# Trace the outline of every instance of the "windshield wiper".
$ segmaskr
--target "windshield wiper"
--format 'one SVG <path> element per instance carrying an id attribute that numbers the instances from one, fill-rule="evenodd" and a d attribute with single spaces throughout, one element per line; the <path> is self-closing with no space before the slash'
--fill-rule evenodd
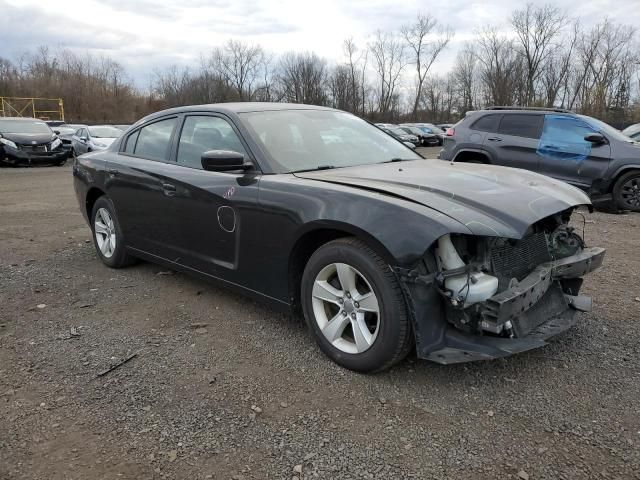
<path id="1" fill-rule="evenodd" d="M 313 168 L 303 169 L 292 171 L 289 173 L 299 173 L 306 172 L 323 170 L 327 170 L 336 168 L 335 166 L 331 165 L 321 165 Z"/>

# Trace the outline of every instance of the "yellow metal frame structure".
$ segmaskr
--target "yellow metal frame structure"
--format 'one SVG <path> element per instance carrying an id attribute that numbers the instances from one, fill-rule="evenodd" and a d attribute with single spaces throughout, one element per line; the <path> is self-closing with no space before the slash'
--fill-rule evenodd
<path id="1" fill-rule="evenodd" d="M 57 120 L 64 121 L 64 106 L 62 98 L 48 98 L 26 97 L 0 97 L 0 117 L 27 117 L 36 118 L 44 120 Z M 51 109 L 53 104 L 57 105 L 57 109 Z"/>

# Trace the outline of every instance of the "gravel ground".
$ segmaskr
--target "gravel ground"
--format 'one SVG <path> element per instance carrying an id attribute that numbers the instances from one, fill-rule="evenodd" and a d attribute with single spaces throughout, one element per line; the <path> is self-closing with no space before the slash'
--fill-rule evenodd
<path id="1" fill-rule="evenodd" d="M 579 324 L 548 347 L 502 360 L 445 366 L 409 359 L 387 373 L 365 376 L 339 368 L 318 351 L 300 320 L 281 315 L 242 297 L 145 262 L 123 270 L 109 270 L 98 261 L 74 197 L 69 168 L 0 169 L 0 479 L 157 479 L 161 478 L 224 479 L 510 478 L 521 479 L 640 478 L 640 362 L 639 358 L 640 262 L 640 215 L 593 214 L 586 222 L 586 241 L 609 248 L 603 268 L 587 278 L 584 290 L 594 296 L 594 313 L 583 315 Z M 135 358 L 103 376 L 97 375 L 136 352 Z"/>

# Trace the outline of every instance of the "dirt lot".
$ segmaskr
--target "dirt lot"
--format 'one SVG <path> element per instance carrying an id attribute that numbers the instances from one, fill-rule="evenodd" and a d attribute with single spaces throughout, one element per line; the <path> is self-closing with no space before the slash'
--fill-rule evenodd
<path id="1" fill-rule="evenodd" d="M 0 479 L 165 479 L 260 479 L 451 478 L 496 479 L 640 478 L 640 326 L 637 315 L 640 310 L 640 215 L 593 214 L 586 225 L 586 241 L 608 248 L 605 266 L 586 280 L 585 291 L 594 296 L 594 312 L 583 316 L 578 326 L 547 347 L 503 360 L 445 367 L 409 359 L 391 371 L 373 376 L 358 375 L 335 366 L 319 352 L 301 323 L 224 290 L 144 263 L 119 271 L 107 269 L 96 258 L 90 236 L 74 199 L 70 168 L 0 169 Z M 136 351 L 138 356 L 101 378 L 96 375 Z"/>

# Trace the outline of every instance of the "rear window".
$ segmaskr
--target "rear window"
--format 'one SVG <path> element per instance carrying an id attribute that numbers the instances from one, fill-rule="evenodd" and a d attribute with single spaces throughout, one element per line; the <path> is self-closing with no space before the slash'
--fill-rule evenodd
<path id="1" fill-rule="evenodd" d="M 540 137 L 540 133 L 543 115 L 511 114 L 504 114 L 500 123 L 499 133 L 507 135 L 517 136 L 531 138 L 535 139 Z"/>
<path id="2" fill-rule="evenodd" d="M 471 127 L 472 129 L 487 132 L 496 132 L 501 115 L 492 114 L 490 115 L 486 115 L 477 120 L 473 123 Z"/>

